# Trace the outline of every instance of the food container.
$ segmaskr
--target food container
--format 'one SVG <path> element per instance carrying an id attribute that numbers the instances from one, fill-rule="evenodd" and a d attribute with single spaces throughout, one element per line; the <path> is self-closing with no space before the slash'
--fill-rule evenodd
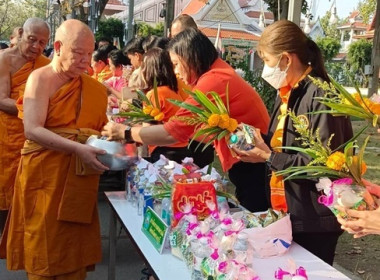
<path id="1" fill-rule="evenodd" d="M 136 148 L 134 144 L 123 144 L 119 142 L 113 141 L 107 141 L 105 137 L 101 138 L 95 135 L 91 135 L 87 140 L 86 144 L 106 151 L 106 154 L 98 155 L 97 157 L 101 163 L 102 163 L 110 169 L 115 171 L 127 169 L 137 161 L 137 155 Z"/>

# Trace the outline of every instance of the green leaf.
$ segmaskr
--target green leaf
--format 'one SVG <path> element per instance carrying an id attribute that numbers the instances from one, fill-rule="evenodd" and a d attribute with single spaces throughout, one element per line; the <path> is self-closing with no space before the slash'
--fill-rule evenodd
<path id="1" fill-rule="evenodd" d="M 138 96 L 138 97 L 142 102 L 147 104 L 148 105 L 152 105 L 150 101 L 146 96 L 145 93 L 140 90 L 137 90 L 136 92 Z"/>
<path id="2" fill-rule="evenodd" d="M 159 108 L 160 108 L 160 104 L 159 101 L 158 96 L 157 81 L 155 76 L 154 79 L 153 83 L 154 93 L 154 97 L 156 106 L 154 107 Z"/>
<path id="3" fill-rule="evenodd" d="M 198 107 L 182 101 L 172 99 L 168 99 L 168 101 L 178 106 L 188 110 L 189 111 L 193 113 L 199 114 L 203 114 L 202 115 L 206 113 L 205 111 Z"/>
<path id="4" fill-rule="evenodd" d="M 308 155 L 314 159 L 317 158 L 316 152 L 309 148 L 294 147 L 292 146 L 281 146 L 283 147 L 279 147 L 277 148 L 284 149 L 300 152 Z"/>
<path id="5" fill-rule="evenodd" d="M 228 112 L 222 100 L 218 94 L 219 93 L 213 92 L 208 93 L 212 96 L 221 114 L 227 114 Z"/>
<path id="6" fill-rule="evenodd" d="M 218 142 L 219 141 L 230 133 L 228 130 L 225 130 L 220 133 L 219 134 L 217 138 Z"/>
<path id="7" fill-rule="evenodd" d="M 230 113 L 229 100 L 229 81 L 226 86 L 226 93 L 225 91 L 226 97 L 226 101 L 228 114 Z"/>
<path id="8" fill-rule="evenodd" d="M 349 140 L 344 143 L 335 149 L 334 150 L 333 152 L 343 150 L 346 145 L 350 142 L 354 142 L 369 126 L 370 125 L 367 125 L 363 128 L 355 135 Z"/>
<path id="9" fill-rule="evenodd" d="M 196 90 L 195 93 L 200 102 L 200 105 L 202 105 L 206 108 L 212 113 L 219 114 L 219 111 L 216 105 L 209 100 L 205 94 L 198 90 Z"/>

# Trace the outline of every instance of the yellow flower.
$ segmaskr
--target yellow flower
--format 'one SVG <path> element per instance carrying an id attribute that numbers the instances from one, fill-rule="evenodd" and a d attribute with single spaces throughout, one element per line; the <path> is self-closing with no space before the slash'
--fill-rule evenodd
<path id="1" fill-rule="evenodd" d="M 144 106 L 143 111 L 145 114 L 150 114 L 153 108 L 151 105 L 146 105 L 148 106 Z"/>
<path id="2" fill-rule="evenodd" d="M 162 121 L 164 117 L 164 114 L 165 113 L 161 112 L 155 116 L 154 119 L 157 121 Z"/>
<path id="3" fill-rule="evenodd" d="M 220 115 L 218 114 L 211 114 L 207 121 L 209 126 L 211 127 L 215 127 L 218 126 L 220 119 Z"/>
<path id="4" fill-rule="evenodd" d="M 228 131 L 233 132 L 235 131 L 238 125 L 238 123 L 236 119 L 232 118 L 230 118 L 229 121 Z"/>
<path id="5" fill-rule="evenodd" d="M 221 113 L 219 122 L 218 126 L 223 129 L 227 129 L 229 127 L 230 117 L 229 118 L 228 114 L 222 114 Z"/>
<path id="6" fill-rule="evenodd" d="M 160 110 L 156 108 L 153 108 L 150 113 L 151 116 L 153 117 L 157 116 L 160 112 Z"/>
<path id="7" fill-rule="evenodd" d="M 329 156 L 326 163 L 326 166 L 334 170 L 341 171 L 345 163 L 345 157 L 343 153 L 341 152 L 335 152 Z"/>

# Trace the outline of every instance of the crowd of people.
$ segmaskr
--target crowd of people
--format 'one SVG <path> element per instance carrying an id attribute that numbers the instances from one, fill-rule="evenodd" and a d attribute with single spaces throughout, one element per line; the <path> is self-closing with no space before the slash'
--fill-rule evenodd
<path id="1" fill-rule="evenodd" d="M 214 148 L 223 168 L 236 188 L 236 195 L 242 206 L 253 212 L 264 211 L 269 207 L 291 213 L 293 240 L 326 262 L 332 265 L 336 244 L 343 229 L 358 236 L 380 233 L 380 211 L 357 211 L 344 209 L 356 221 L 338 220 L 329 209 L 317 202 L 319 194 L 312 179 L 285 180 L 274 173 L 290 166 L 304 166 L 312 159 L 299 152 L 280 147 L 301 145 L 291 119 L 286 114 L 290 110 L 301 116 L 312 132 L 318 128 L 322 142 L 337 148 L 353 137 L 350 118 L 328 114 L 309 114 L 327 109 L 315 97 L 323 96 L 325 92 L 311 81 L 310 76 L 323 81 L 329 81 L 319 47 L 295 24 L 286 20 L 277 21 L 266 28 L 261 35 L 257 50 L 264 63 L 263 78 L 278 91 L 275 106 L 270 117 L 259 94 L 229 64 L 222 60 L 211 41 L 197 27 L 193 19 L 187 15 L 180 15 L 172 24 L 170 39 L 153 36 L 131 39 L 122 50 L 118 50 L 105 38 L 95 43 L 93 32 L 84 24 L 76 20 L 66 20 L 56 31 L 52 52 L 43 54 L 49 40 L 50 28 L 42 19 L 29 18 L 23 26 L 14 29 L 10 47 L 0 51 L 0 215 L 0 257 L 7 259 L 7 269 L 12 270 L 24 269 L 29 279 L 86 279 L 86 274 L 101 258 L 101 244 L 97 203 L 97 194 L 100 174 L 109 169 L 96 158 L 106 151 L 84 144 L 90 135 L 106 136 L 110 141 L 117 140 L 148 145 L 148 159 L 153 162 L 163 155 L 180 163 L 185 157 L 192 157 L 198 166 L 203 167 L 214 162 Z M 247 151 L 235 149 L 232 154 L 224 138 L 214 141 L 214 147 L 208 147 L 203 151 L 204 143 L 189 142 L 195 132 L 196 127 L 183 120 L 192 114 L 168 101 L 172 99 L 199 106 L 186 90 L 215 91 L 229 107 L 230 117 L 256 128 L 255 147 Z M 108 121 L 107 112 L 113 106 L 120 106 L 139 101 L 135 90 L 140 90 L 163 112 L 163 118 L 156 122 L 143 125 L 130 125 Z M 377 186 L 372 186 L 371 193 L 380 194 Z M 154 95 L 154 83 L 157 83 L 157 100 Z"/>

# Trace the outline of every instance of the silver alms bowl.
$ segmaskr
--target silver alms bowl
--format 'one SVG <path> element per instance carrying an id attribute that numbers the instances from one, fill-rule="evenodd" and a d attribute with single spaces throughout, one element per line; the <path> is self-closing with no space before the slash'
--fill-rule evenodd
<path id="1" fill-rule="evenodd" d="M 86 144 L 106 151 L 106 154 L 96 156 L 100 162 L 106 166 L 111 170 L 121 170 L 128 169 L 131 165 L 135 163 L 137 159 L 136 149 L 128 149 L 128 155 L 126 151 L 125 145 L 119 142 L 113 141 L 108 141 L 95 135 L 91 135 L 87 140 Z"/>

